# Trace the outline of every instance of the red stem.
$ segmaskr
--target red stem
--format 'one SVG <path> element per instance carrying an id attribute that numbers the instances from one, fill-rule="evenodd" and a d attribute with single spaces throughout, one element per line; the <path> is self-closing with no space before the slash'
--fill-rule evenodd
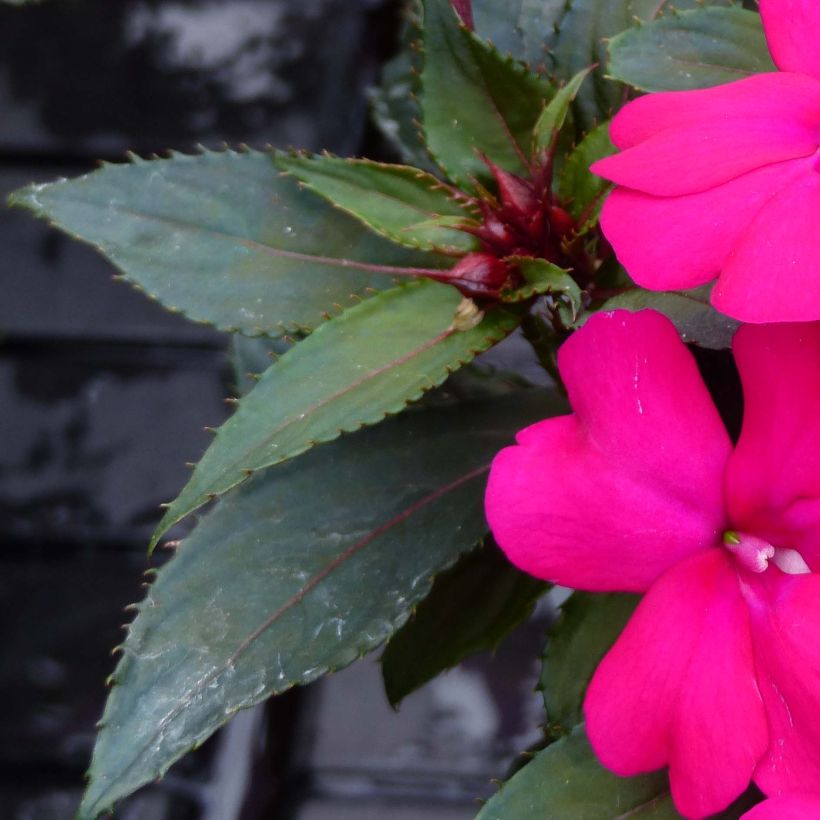
<path id="1" fill-rule="evenodd" d="M 465 26 L 471 30 L 474 30 L 474 23 L 471 0 L 451 0 L 451 4 Z"/>

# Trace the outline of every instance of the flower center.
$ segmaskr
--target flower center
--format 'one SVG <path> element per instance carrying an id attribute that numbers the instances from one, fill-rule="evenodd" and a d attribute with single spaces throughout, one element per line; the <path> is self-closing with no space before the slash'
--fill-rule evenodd
<path id="1" fill-rule="evenodd" d="M 747 534 L 734 531 L 726 531 L 723 537 L 723 545 L 729 552 L 733 554 L 737 562 L 746 569 L 756 573 L 762 573 L 768 569 L 770 560 L 778 569 L 787 574 L 806 574 L 812 572 L 798 551 L 787 548 L 777 548 L 762 539 Z"/>

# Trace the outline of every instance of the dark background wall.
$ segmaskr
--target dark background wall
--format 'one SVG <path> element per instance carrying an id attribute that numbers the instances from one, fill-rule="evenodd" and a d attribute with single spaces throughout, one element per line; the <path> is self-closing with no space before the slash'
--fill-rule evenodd
<path id="1" fill-rule="evenodd" d="M 73 816 L 105 694 L 104 679 L 114 666 L 108 650 L 119 642 L 124 605 L 139 598 L 148 534 L 159 517 L 158 504 L 174 497 L 209 440 L 202 427 L 221 423 L 232 377 L 223 335 L 173 316 L 125 285 L 111 281 L 113 269 L 95 254 L 18 211 L 0 211 L 0 691 L 0 819 L 59 820 Z M 0 195 L 26 183 L 88 172 L 98 157 L 118 161 L 128 148 L 142 154 L 242 142 L 261 148 L 267 143 L 390 156 L 366 121 L 365 91 L 396 44 L 397 8 L 383 0 L 54 0 L 25 8 L 0 7 Z M 245 713 L 158 784 L 126 802 L 117 814 L 122 818 L 230 820 L 237 818 L 464 820 L 474 815 L 476 797 L 490 793 L 489 777 L 501 776 L 515 752 L 536 739 L 541 715 L 533 690 L 538 624 L 519 633 L 495 659 L 478 658 L 409 699 L 398 716 L 385 705 L 376 665 L 368 660 L 320 684 Z"/>

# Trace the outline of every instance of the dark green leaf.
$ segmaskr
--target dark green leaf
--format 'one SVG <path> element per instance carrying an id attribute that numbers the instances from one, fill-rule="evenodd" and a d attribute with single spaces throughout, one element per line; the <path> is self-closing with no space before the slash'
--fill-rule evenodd
<path id="1" fill-rule="evenodd" d="M 552 87 L 545 79 L 529 73 L 520 65 L 500 54 L 461 25 L 448 0 L 426 0 L 424 18 L 424 68 L 422 74 L 422 106 L 424 126 L 428 147 L 449 177 L 463 188 L 471 188 L 474 179 L 489 180 L 489 172 L 479 155 L 479 151 L 507 171 L 524 174 L 528 167 L 533 129 L 545 101 L 553 95 Z"/>
<path id="2" fill-rule="evenodd" d="M 402 699 L 442 672 L 460 663 L 464 658 L 485 650 L 494 650 L 511 631 L 531 614 L 535 603 L 549 586 L 521 572 L 511 565 L 495 545 L 490 543 L 464 557 L 454 566 L 436 579 L 429 595 L 421 603 L 409 621 L 391 639 L 381 658 L 386 693 L 391 704 L 397 706 Z M 565 403 L 556 397 L 553 415 L 566 411 Z"/>
<path id="3" fill-rule="evenodd" d="M 558 820 L 620 820 L 627 817 L 641 817 L 659 820 L 679 817 L 671 804 L 666 773 L 662 772 L 631 778 L 620 778 L 604 769 L 598 762 L 586 738 L 583 726 L 577 726 L 572 733 L 538 753 L 492 797 L 478 815 L 476 820 L 534 820 L 538 818 L 554 818 Z"/>
<path id="4" fill-rule="evenodd" d="M 608 75 L 644 91 L 666 91 L 704 88 L 737 80 L 758 73 L 777 70 L 768 51 L 759 13 L 737 8 L 706 7 L 667 16 L 622 33 L 610 41 Z"/>
<path id="5" fill-rule="evenodd" d="M 248 393 L 256 384 L 260 375 L 269 368 L 272 362 L 287 351 L 291 346 L 284 338 L 260 337 L 250 337 L 239 334 L 231 334 L 231 361 L 234 379 L 232 386 L 234 393 L 241 395 Z"/>
<path id="6" fill-rule="evenodd" d="M 501 297 L 504 302 L 515 302 L 527 299 L 537 294 L 551 293 L 564 301 L 573 317 L 577 317 L 582 309 L 582 298 L 580 288 L 567 271 L 544 259 L 529 257 L 509 257 L 506 261 L 516 266 L 525 283 L 517 288 L 503 292 Z"/>
<path id="7" fill-rule="evenodd" d="M 583 721 L 582 704 L 589 681 L 598 664 L 617 638 L 637 605 L 638 596 L 627 594 L 597 594 L 576 591 L 563 605 L 560 619 L 551 631 L 544 653 L 540 684 L 544 697 L 550 735 L 556 737 L 567 734 Z"/>
<path id="8" fill-rule="evenodd" d="M 609 120 L 589 132 L 569 155 L 560 168 L 557 181 L 559 198 L 576 220 L 583 220 L 582 230 L 597 223 L 604 200 L 604 195 L 610 186 L 607 181 L 589 171 L 589 167 L 593 162 L 615 153 L 616 149 L 609 136 Z"/>
<path id="9" fill-rule="evenodd" d="M 705 286 L 692 290 L 673 292 L 656 292 L 635 288 L 610 299 L 603 305 L 603 309 L 608 310 L 622 308 L 634 311 L 648 308 L 656 310 L 667 316 L 675 325 L 684 341 L 703 347 L 717 350 L 730 348 L 734 334 L 739 326 L 738 322 L 716 311 L 709 302 L 711 286 Z"/>
<path id="10" fill-rule="evenodd" d="M 420 91 L 420 76 L 422 65 L 420 44 L 421 36 L 420 20 L 421 12 L 421 0 L 405 0 L 405 18 L 400 32 L 401 48 L 397 54 L 384 65 L 379 85 L 370 91 L 371 105 L 375 123 L 397 152 L 402 162 L 429 171 L 437 170 L 424 143 L 421 131 L 421 112 L 418 98 Z"/>
<path id="11" fill-rule="evenodd" d="M 107 165 L 83 178 L 27 187 L 10 196 L 11 204 L 23 206 L 97 248 L 124 272 L 126 278 L 171 308 L 224 329 L 239 329 L 249 334 L 276 333 L 298 326 L 314 327 L 335 303 L 346 305 L 369 288 L 392 288 L 391 267 L 439 267 L 450 263 L 445 258 L 404 249 L 382 239 L 277 171 L 268 153 L 229 151 L 188 156 L 174 154 L 170 159 L 146 161 L 134 157 L 129 164 Z"/>
<path id="12" fill-rule="evenodd" d="M 587 82 L 578 95 L 576 109 L 582 127 L 588 128 L 612 114 L 624 101 L 623 86 L 605 78 L 605 68 L 608 57 L 606 43 L 608 39 L 634 26 L 637 22 L 651 20 L 660 14 L 669 13 L 673 6 L 668 0 L 569 0 L 566 12 L 558 23 L 559 29 L 554 52 L 557 76 L 566 81 L 583 69 L 593 65 L 597 66 L 591 81 Z M 674 9 L 678 10 L 695 8 L 702 4 L 697 0 L 675 0 Z M 731 0 L 716 0 L 711 4 L 726 5 Z"/>
<path id="13" fill-rule="evenodd" d="M 488 40 L 501 52 L 534 66 L 545 63 L 550 66 L 548 50 L 554 43 L 556 25 L 564 11 L 566 0 L 484 0 L 472 0 L 476 34 Z"/>
<path id="14" fill-rule="evenodd" d="M 431 579 L 473 546 L 484 532 L 483 493 L 490 462 L 497 451 L 512 441 L 515 431 L 551 413 L 551 400 L 544 391 L 518 390 L 500 399 L 432 409 L 414 408 L 382 425 L 348 436 L 257 477 L 221 501 L 200 523 L 151 587 L 128 636 L 103 719 L 80 818 L 93 818 L 133 790 L 161 775 L 176 759 L 205 739 L 239 709 L 348 664 L 385 641 L 400 626 L 430 589 Z"/>
<path id="15" fill-rule="evenodd" d="M 314 445 L 381 420 L 444 381 L 448 374 L 507 335 L 518 323 L 518 316 L 501 308 L 490 311 L 482 320 L 477 308 L 450 286 L 423 280 L 376 295 L 321 326 L 306 339 L 293 347 L 268 369 L 254 389 L 240 402 L 235 415 L 222 426 L 179 497 L 171 504 L 152 539 L 152 546 L 167 529 L 216 495 L 222 494 L 248 478 L 254 472 L 292 458 Z"/>
<path id="16" fill-rule="evenodd" d="M 583 69 L 559 90 L 549 102 L 535 125 L 534 134 L 534 154 L 543 151 L 549 151 L 555 145 L 558 135 L 566 120 L 572 103 L 589 73 L 590 69 Z"/>
<path id="17" fill-rule="evenodd" d="M 437 178 L 418 169 L 406 166 L 377 163 L 366 160 L 342 159 L 326 155 L 309 157 L 300 155 L 281 155 L 276 163 L 279 167 L 301 181 L 304 185 L 369 226 L 373 230 L 394 242 L 423 250 L 440 250 L 448 253 L 463 254 L 478 248 L 478 239 L 456 228 L 474 215 L 454 199 L 449 191 Z"/>

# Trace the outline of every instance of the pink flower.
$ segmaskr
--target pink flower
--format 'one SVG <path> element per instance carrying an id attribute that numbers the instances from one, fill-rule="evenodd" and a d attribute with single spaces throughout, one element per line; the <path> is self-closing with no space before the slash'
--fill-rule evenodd
<path id="1" fill-rule="evenodd" d="M 533 575 L 581 590 L 646 592 L 631 621 L 594 674 L 584 702 L 589 739 L 603 764 L 621 776 L 668 767 L 674 801 L 683 815 L 700 818 L 723 809 L 753 781 L 768 795 L 820 788 L 820 574 L 820 503 L 820 324 L 744 325 L 735 336 L 734 351 L 744 388 L 745 418 L 738 446 L 733 446 L 691 355 L 669 321 L 655 311 L 595 314 L 559 351 L 559 366 L 575 413 L 537 423 L 519 433 L 516 446 L 501 451 L 493 463 L 486 496 L 487 518 L 499 544 L 513 563 Z"/>
<path id="2" fill-rule="evenodd" d="M 618 257 L 637 284 L 652 290 L 675 290 L 699 286 L 719 277 L 711 298 L 716 309 L 744 322 L 801 321 L 820 319 L 820 47 L 820 3 L 815 0 L 759 0 L 770 51 L 781 72 L 758 75 L 705 90 L 651 94 L 626 105 L 612 122 L 611 137 L 622 152 L 592 165 L 593 171 L 619 185 L 604 204 L 602 227 Z"/>
<path id="3" fill-rule="evenodd" d="M 743 820 L 820 820 L 820 795 L 795 794 L 787 796 L 769 799 L 759 804 L 743 815 Z"/>

